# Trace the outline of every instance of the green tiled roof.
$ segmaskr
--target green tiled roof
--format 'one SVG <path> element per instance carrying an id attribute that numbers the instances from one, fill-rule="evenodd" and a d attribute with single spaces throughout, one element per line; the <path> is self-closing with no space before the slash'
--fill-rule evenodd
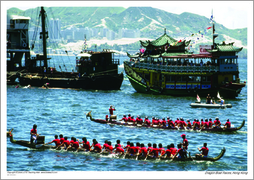
<path id="1" fill-rule="evenodd" d="M 211 50 L 206 49 L 208 50 L 207 51 L 211 53 L 214 52 L 239 52 L 241 51 L 243 47 L 240 48 L 238 47 L 233 46 L 233 43 L 228 43 L 230 44 L 216 44 L 216 45 L 215 49 Z"/>
<path id="2" fill-rule="evenodd" d="M 139 56 L 139 54 L 136 54 L 132 55 L 127 52 L 126 52 L 128 57 L 131 58 L 138 58 Z"/>
<path id="3" fill-rule="evenodd" d="M 163 35 L 157 39 L 152 41 L 141 41 L 140 39 L 141 44 L 143 47 L 147 47 L 149 45 L 155 46 L 157 47 L 164 46 L 168 44 L 172 45 L 176 43 L 178 41 L 174 39 L 166 34 Z"/>

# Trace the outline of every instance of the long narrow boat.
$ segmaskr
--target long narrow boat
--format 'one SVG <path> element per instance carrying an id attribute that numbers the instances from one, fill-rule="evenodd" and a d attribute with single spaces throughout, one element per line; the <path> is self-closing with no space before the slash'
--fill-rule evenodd
<path id="1" fill-rule="evenodd" d="M 213 104 L 199 103 L 191 103 L 190 106 L 194 108 L 201 108 L 199 107 L 203 108 L 201 107 L 208 108 L 230 108 L 233 106 L 230 104 L 222 104 L 224 105 L 217 104 Z"/>
<path id="2" fill-rule="evenodd" d="M 148 156 L 147 158 L 141 155 L 137 157 L 138 156 L 123 155 L 104 153 L 97 153 L 91 152 L 77 151 L 79 152 L 83 152 L 90 155 L 100 155 L 118 158 L 123 159 L 127 159 L 146 160 L 160 160 L 179 161 L 217 161 L 221 158 L 222 158 L 226 150 L 227 149 L 223 148 L 220 153 L 217 157 L 210 157 L 206 158 L 198 157 L 191 157 L 189 152 L 189 157 L 182 159 L 175 158 L 174 160 L 170 159 L 162 158 L 156 158 Z M 10 137 L 10 141 L 13 143 L 26 147 L 33 149 L 45 150 L 46 149 L 55 149 L 57 152 L 60 149 L 56 150 L 53 146 L 49 145 L 44 145 L 45 136 L 39 136 L 38 140 L 37 138 L 38 143 L 36 144 L 30 143 L 30 141 L 20 140 L 14 140 L 13 137 L 12 130 L 8 131 L 7 132 L 7 137 Z M 113 156 L 108 156 L 111 155 Z"/>
<path id="3" fill-rule="evenodd" d="M 198 131 L 207 132 L 235 132 L 239 130 L 244 126 L 245 122 L 245 120 L 244 119 L 242 123 L 239 127 L 225 128 L 221 128 L 203 129 L 192 129 L 178 128 L 174 127 L 174 128 L 166 126 L 167 127 L 153 126 L 148 126 L 144 124 L 139 124 L 127 123 L 123 121 L 112 120 L 108 121 L 104 119 L 94 119 L 91 114 L 91 110 L 90 112 L 86 114 L 86 118 L 88 118 L 89 117 L 91 121 L 92 121 L 103 124 L 117 125 L 128 126 L 140 127 L 147 128 L 163 129 L 172 130 L 190 131 L 195 131 L 200 132 Z"/>

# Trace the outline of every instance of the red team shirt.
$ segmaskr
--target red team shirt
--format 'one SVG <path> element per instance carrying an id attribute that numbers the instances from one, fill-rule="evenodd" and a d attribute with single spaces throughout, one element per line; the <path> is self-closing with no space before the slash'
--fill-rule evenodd
<path id="1" fill-rule="evenodd" d="M 207 147 L 203 147 L 201 148 L 202 154 L 202 155 L 207 156 L 208 154 L 209 149 Z"/>
<path id="2" fill-rule="evenodd" d="M 54 142 L 56 146 L 62 145 L 61 144 L 59 139 L 55 139 L 51 142 Z"/>
<path id="3" fill-rule="evenodd" d="M 109 111 L 110 115 L 113 115 L 113 111 L 116 109 L 110 108 Z"/>
<path id="4" fill-rule="evenodd" d="M 37 129 L 31 129 L 31 131 L 29 132 L 36 134 L 37 134 Z"/>

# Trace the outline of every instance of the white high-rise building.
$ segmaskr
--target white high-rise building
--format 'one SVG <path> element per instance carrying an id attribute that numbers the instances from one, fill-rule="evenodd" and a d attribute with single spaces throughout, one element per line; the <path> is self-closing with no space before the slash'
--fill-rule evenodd
<path id="1" fill-rule="evenodd" d="M 55 19 L 51 18 L 49 22 L 49 28 L 48 26 L 49 31 L 49 35 L 50 39 L 54 40 L 59 39 L 60 39 L 61 25 L 61 21 L 59 19 Z"/>

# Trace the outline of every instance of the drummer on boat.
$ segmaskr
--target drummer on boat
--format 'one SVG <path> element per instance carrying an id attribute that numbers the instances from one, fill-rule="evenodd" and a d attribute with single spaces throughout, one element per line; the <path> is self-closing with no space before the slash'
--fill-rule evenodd
<path id="1" fill-rule="evenodd" d="M 115 106 L 114 108 L 111 104 L 109 110 L 109 118 L 113 115 L 113 111 L 115 111 Z"/>

